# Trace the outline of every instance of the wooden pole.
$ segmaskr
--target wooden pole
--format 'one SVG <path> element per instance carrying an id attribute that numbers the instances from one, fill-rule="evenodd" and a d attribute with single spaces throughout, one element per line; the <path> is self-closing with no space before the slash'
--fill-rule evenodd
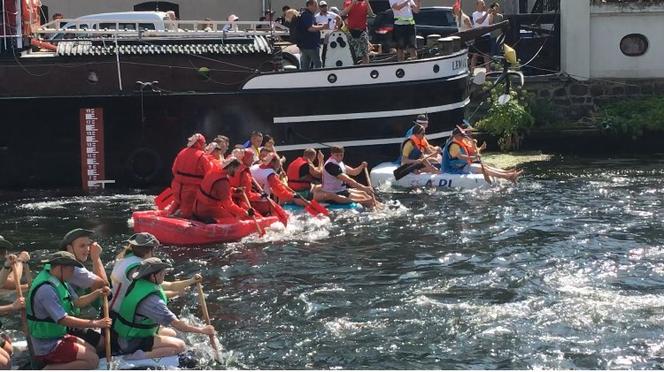
<path id="1" fill-rule="evenodd" d="M 111 368 L 112 357 L 111 346 L 111 328 L 107 328 L 103 330 L 104 334 L 104 342 L 105 350 L 107 365 L 107 369 L 110 370 Z M 110 317 L 109 310 L 109 306 L 108 299 L 107 295 L 103 294 L 102 299 L 103 315 L 105 319 Z"/>
<path id="2" fill-rule="evenodd" d="M 21 311 L 21 322 L 24 335 L 25 333 L 29 353 L 32 361 L 35 354 L 30 336 L 29 330 L 27 322 L 27 317 L 26 310 L 24 307 Z M 13 270 L 12 270 L 16 287 L 17 299 L 23 297 L 23 294 L 20 281 L 20 277 L 18 274 L 18 263 L 15 262 L 13 265 Z"/>
<path id="3" fill-rule="evenodd" d="M 206 324 L 211 325 L 211 323 L 203 289 L 202 284 L 199 282 L 197 285 L 199 297 L 199 305 L 201 308 L 203 315 Z M 219 362 L 220 358 L 215 336 L 210 334 L 209 338 L 212 346 L 214 350 L 214 356 L 216 361 Z"/>

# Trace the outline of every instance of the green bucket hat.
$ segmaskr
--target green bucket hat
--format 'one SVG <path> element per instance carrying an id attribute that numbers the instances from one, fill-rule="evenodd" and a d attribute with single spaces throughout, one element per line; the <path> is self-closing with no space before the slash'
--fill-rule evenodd
<path id="1" fill-rule="evenodd" d="M 156 273 L 164 269 L 172 268 L 172 265 L 166 262 L 164 262 L 160 259 L 156 257 L 151 257 L 142 261 L 138 267 L 137 271 L 132 274 L 132 279 L 137 280 L 145 277 L 151 274 Z"/>
<path id="2" fill-rule="evenodd" d="M 85 266 L 82 263 L 78 261 L 72 253 L 65 251 L 59 251 L 54 253 L 49 256 L 48 260 L 42 262 L 53 265 L 72 266 L 81 268 Z"/>
<path id="3" fill-rule="evenodd" d="M 60 245 L 60 249 L 65 250 L 67 246 L 77 239 L 81 237 L 88 237 L 94 235 L 94 231 L 78 228 L 70 231 L 66 234 L 62 240 Z"/>

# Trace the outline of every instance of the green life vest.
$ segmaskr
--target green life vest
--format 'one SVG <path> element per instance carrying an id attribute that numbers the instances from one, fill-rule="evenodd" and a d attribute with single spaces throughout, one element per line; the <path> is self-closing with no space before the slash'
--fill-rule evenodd
<path id="1" fill-rule="evenodd" d="M 44 268 L 32 282 L 26 302 L 26 313 L 28 322 L 28 326 L 31 336 L 40 339 L 55 339 L 64 336 L 67 332 L 67 327 L 56 323 L 52 318 L 39 319 L 35 317 L 33 305 L 34 303 L 34 297 L 38 289 L 43 285 L 51 285 L 55 290 L 59 300 L 59 304 L 65 311 L 69 315 L 73 315 L 75 308 L 71 300 L 68 284 L 62 282 L 54 276 L 50 274 L 50 265 Z"/>
<path id="2" fill-rule="evenodd" d="M 146 318 L 136 322 L 137 310 L 142 301 L 152 294 L 156 295 L 162 299 L 167 304 L 167 297 L 161 286 L 144 279 L 139 279 L 132 282 L 128 289 L 122 302 L 118 316 L 114 323 L 113 328 L 117 332 L 119 337 L 128 338 L 139 338 L 154 337 L 158 331 L 159 325 L 150 319 Z"/>

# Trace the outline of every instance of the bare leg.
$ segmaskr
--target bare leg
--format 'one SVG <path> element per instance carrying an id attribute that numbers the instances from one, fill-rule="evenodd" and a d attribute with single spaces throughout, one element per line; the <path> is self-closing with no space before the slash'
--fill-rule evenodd
<path id="1" fill-rule="evenodd" d="M 154 339 L 154 342 L 152 350 L 148 352 L 139 353 L 138 358 L 142 359 L 159 358 L 168 356 L 177 355 L 185 351 L 185 345 L 184 341 L 174 337 L 170 337 L 157 335 Z M 134 359 L 134 355 L 125 357 L 128 359 Z"/>
<path id="2" fill-rule="evenodd" d="M 77 339 L 77 346 L 78 347 L 76 360 L 68 363 L 53 364 L 49 364 L 43 369 L 70 370 L 88 370 L 97 368 L 99 361 L 97 354 L 94 348 L 81 339 Z"/>
<path id="3" fill-rule="evenodd" d="M 11 358 L 10 354 L 5 351 L 7 350 L 1 349 L 0 350 L 0 369 L 6 370 L 11 368 Z"/>
<path id="4" fill-rule="evenodd" d="M 411 48 L 409 49 L 410 57 L 410 58 L 415 59 L 417 59 L 417 50 L 415 48 Z"/>
<path id="5" fill-rule="evenodd" d="M 349 189 L 350 195 L 350 199 L 355 202 L 359 203 L 366 207 L 373 208 L 375 205 L 373 199 L 370 195 L 363 191 L 354 189 Z"/>
<path id="6" fill-rule="evenodd" d="M 176 336 L 176 332 L 174 329 L 167 327 L 160 327 L 157 335 L 170 337 L 174 337 Z"/>
<path id="7" fill-rule="evenodd" d="M 349 204 L 353 202 L 350 198 L 320 190 L 314 192 L 314 200 L 321 202 L 331 202 L 339 204 Z"/>

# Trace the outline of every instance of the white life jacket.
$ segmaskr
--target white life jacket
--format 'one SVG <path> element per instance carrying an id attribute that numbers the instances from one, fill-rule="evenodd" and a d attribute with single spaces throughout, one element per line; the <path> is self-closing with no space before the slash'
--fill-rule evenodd
<path id="1" fill-rule="evenodd" d="M 133 254 L 127 257 L 126 257 L 115 263 L 114 267 L 111 274 L 111 282 L 113 298 L 111 311 L 112 310 L 119 313 L 120 307 L 125 297 L 127 289 L 133 280 L 127 277 L 128 271 L 139 265 L 143 259 Z"/>
<path id="2" fill-rule="evenodd" d="M 343 181 L 332 175 L 323 167 L 322 178 L 322 190 L 326 192 L 335 193 L 344 191 L 348 188 Z M 346 173 L 345 166 L 343 162 L 338 162 L 331 157 L 324 164 L 332 163 L 338 165 L 341 169 L 342 173 L 345 174 Z"/>
<path id="3" fill-rule="evenodd" d="M 261 187 L 266 194 L 270 195 L 271 193 L 270 184 L 269 186 L 268 177 L 272 174 L 276 174 L 272 168 L 261 168 L 260 164 L 257 164 L 250 167 L 250 171 L 253 177 Z"/>

